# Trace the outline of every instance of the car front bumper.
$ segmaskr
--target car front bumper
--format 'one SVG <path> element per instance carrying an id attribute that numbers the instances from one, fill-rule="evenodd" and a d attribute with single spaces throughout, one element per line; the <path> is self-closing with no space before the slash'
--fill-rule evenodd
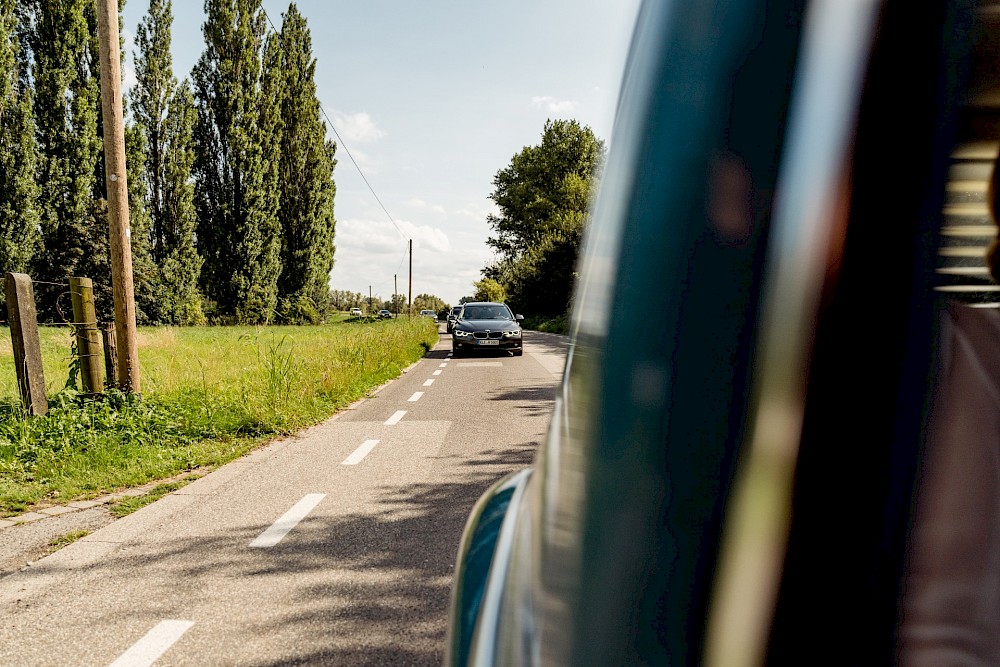
<path id="1" fill-rule="evenodd" d="M 505 351 L 518 350 L 522 348 L 522 338 L 508 338 L 483 340 L 471 338 L 461 338 L 453 335 L 452 342 L 453 349 L 457 349 L 466 352 L 496 350 L 503 350 Z"/>

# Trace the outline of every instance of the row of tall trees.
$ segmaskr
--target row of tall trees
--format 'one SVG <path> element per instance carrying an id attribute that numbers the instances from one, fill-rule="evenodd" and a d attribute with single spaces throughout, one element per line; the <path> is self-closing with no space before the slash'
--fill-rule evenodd
<path id="1" fill-rule="evenodd" d="M 397 294 L 384 302 L 379 295 L 373 295 L 371 299 L 362 293 L 343 290 L 331 290 L 329 298 L 331 307 L 336 310 L 347 311 L 354 307 L 365 309 L 373 306 L 376 310 L 384 308 L 396 312 L 406 312 L 406 297 L 401 294 Z M 413 297 L 413 313 L 426 309 L 438 312 L 450 308 L 443 300 L 435 295 L 423 293 Z"/>
<path id="2" fill-rule="evenodd" d="M 306 20 L 292 3 L 277 33 L 268 34 L 260 0 L 205 0 L 205 49 L 188 82 L 174 77 L 171 54 L 172 0 L 152 0 L 137 31 L 135 61 L 137 84 L 129 94 L 130 121 L 126 134 L 134 268 L 138 316 L 143 323 L 197 323 L 214 314 L 219 320 L 250 323 L 318 321 L 329 307 L 328 277 L 334 258 L 335 143 L 327 140 L 316 93 L 311 37 Z M 70 274 L 94 277 L 100 314 L 108 318 L 111 307 L 95 4 L 90 0 L 0 0 L 0 211 L 0 271 L 29 272 L 39 282 L 40 311 L 55 318 L 62 284 Z"/>
<path id="3" fill-rule="evenodd" d="M 575 267 L 590 200 L 606 155 L 605 144 L 587 127 L 574 120 L 550 120 L 545 123 L 540 144 L 526 147 L 514 156 L 508 166 L 498 171 L 493 180 L 494 190 L 490 197 L 499 209 L 498 214 L 489 216 L 488 221 L 494 233 L 487 242 L 497 253 L 498 261 L 482 270 L 484 279 L 475 284 L 477 298 L 509 301 L 517 310 L 533 316 L 557 317 L 566 313 L 575 280 Z"/>

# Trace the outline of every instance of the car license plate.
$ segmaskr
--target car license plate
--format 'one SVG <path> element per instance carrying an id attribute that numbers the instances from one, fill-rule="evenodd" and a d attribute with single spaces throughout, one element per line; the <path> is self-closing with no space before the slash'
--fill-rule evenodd
<path id="1" fill-rule="evenodd" d="M 479 340 L 476 342 L 480 345 L 498 345 L 500 341 L 496 340 L 485 339 L 483 340 Z"/>

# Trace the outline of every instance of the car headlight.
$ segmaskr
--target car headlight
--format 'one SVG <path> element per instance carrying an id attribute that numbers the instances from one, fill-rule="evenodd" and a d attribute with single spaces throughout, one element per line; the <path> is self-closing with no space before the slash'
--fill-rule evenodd
<path id="1" fill-rule="evenodd" d="M 458 329 L 454 329 L 453 332 L 456 336 L 461 337 L 466 337 L 473 336 L 471 332 Z"/>
<path id="2" fill-rule="evenodd" d="M 521 335 L 521 331 L 519 330 L 512 330 L 510 331 L 505 331 L 504 334 L 505 337 L 514 338 L 520 337 Z"/>

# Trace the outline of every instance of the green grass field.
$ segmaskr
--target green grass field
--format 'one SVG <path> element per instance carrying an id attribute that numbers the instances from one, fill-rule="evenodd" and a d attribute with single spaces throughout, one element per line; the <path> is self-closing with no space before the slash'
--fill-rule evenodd
<path id="1" fill-rule="evenodd" d="M 143 400 L 110 391 L 103 401 L 81 401 L 72 390 L 63 390 L 69 374 L 71 337 L 68 328 L 43 328 L 42 348 L 51 413 L 43 418 L 27 418 L 20 407 L 9 335 L 0 341 L 0 517 L 17 513 L 43 500 L 64 502 L 169 477 L 185 471 L 215 467 L 241 455 L 269 437 L 315 424 L 395 376 L 426 353 L 437 339 L 436 326 L 425 317 L 374 322 L 346 321 L 311 327 L 246 327 L 140 328 L 138 339 Z"/>

